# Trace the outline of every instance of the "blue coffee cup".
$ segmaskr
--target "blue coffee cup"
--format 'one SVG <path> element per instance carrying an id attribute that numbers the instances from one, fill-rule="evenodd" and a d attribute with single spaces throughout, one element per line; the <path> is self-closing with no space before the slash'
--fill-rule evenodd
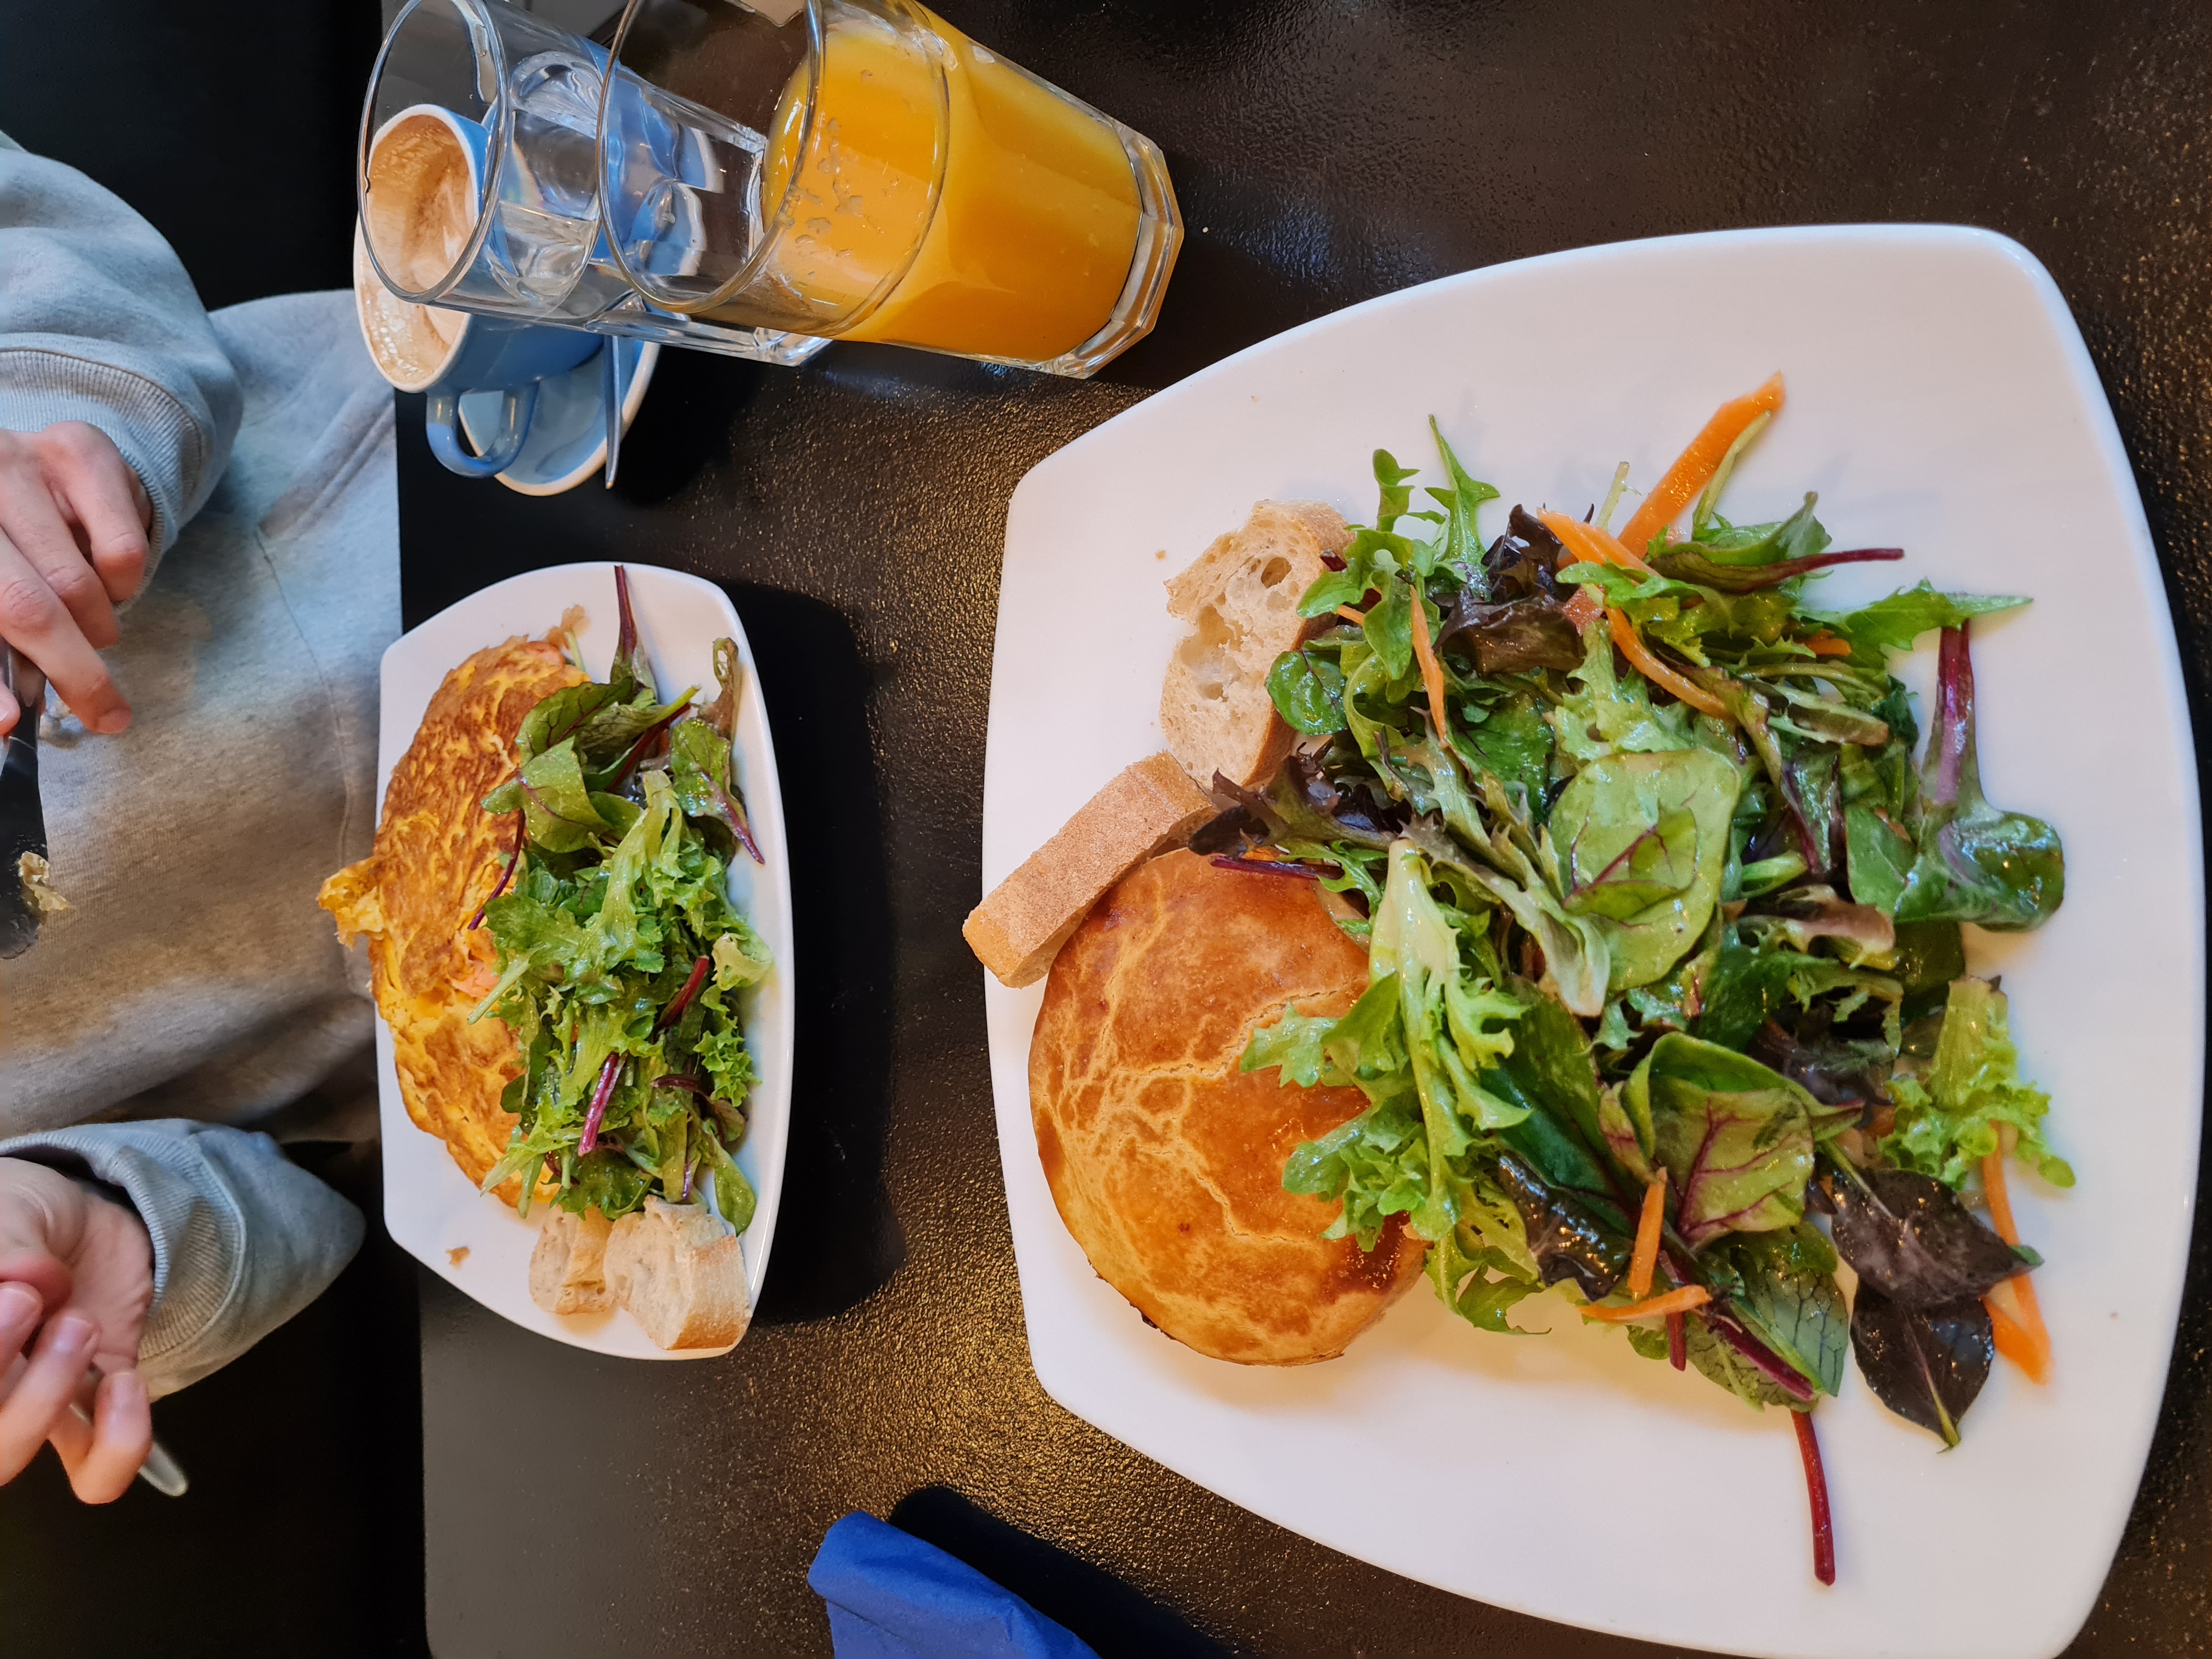
<path id="1" fill-rule="evenodd" d="M 513 465 L 528 435 L 540 380 L 576 367 L 599 349 L 600 339 L 586 331 L 413 304 L 388 290 L 370 259 L 359 225 L 356 235 L 355 284 L 363 335 L 380 370 L 398 389 L 426 392 L 426 437 L 441 465 L 467 477 L 490 477 Z M 424 233 L 410 253 L 416 266 L 394 276 L 410 284 L 446 270 L 486 233 L 477 222 L 490 136 L 483 125 L 438 105 L 417 104 L 394 116 L 379 131 L 370 147 L 370 177 L 383 181 L 418 222 L 435 222 L 435 213 L 420 211 L 421 203 L 452 202 L 443 234 Z M 459 436 L 459 398 L 472 392 L 501 393 L 501 413 L 489 447 L 471 455 Z"/>
<path id="2" fill-rule="evenodd" d="M 426 395 L 425 432 L 434 454 L 449 470 L 469 477 L 489 477 L 507 469 L 520 454 L 533 418 L 540 380 L 573 368 L 599 350 L 603 343 L 597 335 L 577 329 L 503 323 L 480 316 L 466 316 L 452 355 Z M 475 455 L 466 453 L 458 427 L 459 398 L 467 392 L 496 391 L 501 394 L 501 410 L 489 448 Z"/>

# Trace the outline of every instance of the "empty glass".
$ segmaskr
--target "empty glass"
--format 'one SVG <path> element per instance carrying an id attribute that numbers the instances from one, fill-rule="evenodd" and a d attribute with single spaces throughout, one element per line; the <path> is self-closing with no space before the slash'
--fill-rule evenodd
<path id="1" fill-rule="evenodd" d="M 609 256 L 599 210 L 598 127 L 609 58 L 605 49 L 495 0 L 411 0 L 389 32 L 374 73 L 362 121 L 357 181 L 364 242 L 375 274 L 401 299 L 514 320 L 563 324 L 787 362 L 802 361 L 823 343 L 655 313 Z"/>

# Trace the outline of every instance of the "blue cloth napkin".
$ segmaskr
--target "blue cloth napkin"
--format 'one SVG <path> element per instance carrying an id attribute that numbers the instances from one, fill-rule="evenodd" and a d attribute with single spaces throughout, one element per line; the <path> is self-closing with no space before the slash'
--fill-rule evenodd
<path id="1" fill-rule="evenodd" d="M 1022 1600 L 945 1552 L 863 1512 L 844 1517 L 830 1529 L 808 1574 L 808 1583 L 825 1600 L 838 1659 L 1097 1659 L 1092 1649 Z"/>

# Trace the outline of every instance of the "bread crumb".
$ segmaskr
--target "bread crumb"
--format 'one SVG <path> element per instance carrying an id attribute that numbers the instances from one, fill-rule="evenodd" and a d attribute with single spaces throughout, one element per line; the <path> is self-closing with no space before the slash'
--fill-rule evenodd
<path id="1" fill-rule="evenodd" d="M 465 1246 L 451 1248 L 447 1252 L 450 1265 L 457 1269 L 471 1254 L 471 1247 Z"/>
<path id="2" fill-rule="evenodd" d="M 1164 561 L 1167 556 L 1166 550 L 1163 549 L 1156 551 L 1155 556 L 1156 560 Z"/>

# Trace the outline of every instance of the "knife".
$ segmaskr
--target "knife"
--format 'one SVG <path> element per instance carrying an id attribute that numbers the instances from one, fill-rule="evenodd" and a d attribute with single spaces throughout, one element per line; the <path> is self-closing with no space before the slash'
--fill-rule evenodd
<path id="1" fill-rule="evenodd" d="M 27 855 L 39 860 L 41 870 L 48 848 L 37 778 L 37 729 L 44 702 L 45 682 L 39 671 L 11 648 L 0 643 L 0 679 L 19 706 L 18 718 L 0 753 L 0 960 L 21 955 L 36 939 L 41 911 L 25 885 L 23 864 Z"/>

